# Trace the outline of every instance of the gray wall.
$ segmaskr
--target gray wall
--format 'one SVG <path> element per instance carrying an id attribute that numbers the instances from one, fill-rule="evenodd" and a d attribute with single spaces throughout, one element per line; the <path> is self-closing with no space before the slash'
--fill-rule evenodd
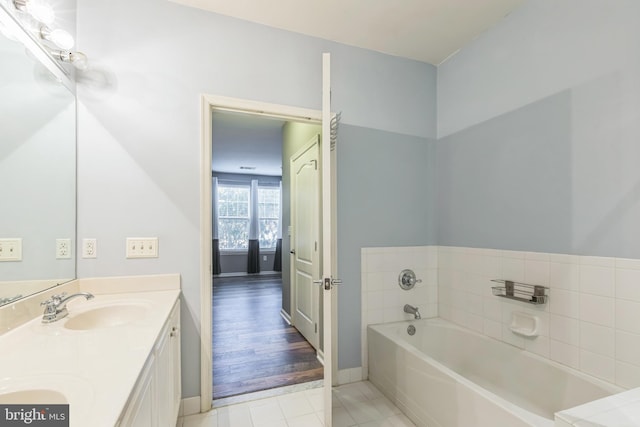
<path id="1" fill-rule="evenodd" d="M 404 135 L 344 124 L 340 126 L 337 145 L 338 213 L 338 274 L 344 285 L 338 288 L 338 341 L 340 368 L 346 368 L 360 366 L 360 341 L 352 342 L 360 336 L 361 308 L 360 288 L 361 278 L 361 260 L 360 251 L 361 247 L 428 245 L 436 243 L 436 212 L 434 203 L 436 194 L 435 141 L 431 139 Z"/>
<path id="2" fill-rule="evenodd" d="M 220 260 L 222 273 L 247 273 L 248 255 L 245 253 L 223 253 Z M 260 272 L 266 272 L 273 271 L 275 253 L 271 252 L 267 253 L 260 251 Z"/>
<path id="3" fill-rule="evenodd" d="M 438 163 L 438 243 L 442 245 L 498 248 L 548 252 L 550 247 L 561 253 L 572 253 L 572 241 L 571 128 L 571 97 L 569 92 L 565 92 L 471 127 L 438 141 L 437 159 Z"/>
<path id="4" fill-rule="evenodd" d="M 78 277 L 180 272 L 182 279 L 182 356 L 184 398 L 200 394 L 199 326 L 200 310 L 199 257 L 199 140 L 200 128 L 199 95 L 204 93 L 321 109 L 321 52 L 332 52 L 332 110 L 342 111 L 344 133 L 351 133 L 338 154 L 354 167 L 338 177 L 339 198 L 355 191 L 357 200 L 380 199 L 380 188 L 362 180 L 362 175 L 376 177 L 378 171 L 400 173 L 391 181 L 398 184 L 407 182 L 402 171 L 407 160 L 394 155 L 394 147 L 404 147 L 411 165 L 419 164 L 414 155 L 427 149 L 419 144 L 436 135 L 435 94 L 436 69 L 431 65 L 363 50 L 245 22 L 159 0 L 95 0 L 78 4 L 78 49 L 89 55 L 93 69 L 81 77 L 78 89 L 78 236 L 98 238 L 98 259 L 78 259 Z M 356 239 L 348 242 L 344 240 L 367 232 L 361 227 L 362 213 L 367 215 L 366 223 L 386 226 L 393 208 L 365 209 L 358 206 L 353 212 L 343 207 L 339 212 L 339 226 L 346 236 L 338 239 L 344 250 L 337 262 L 351 272 L 339 307 L 340 329 L 339 368 L 360 366 L 359 347 L 359 261 L 354 262 Z M 391 229 L 401 233 L 402 239 L 390 232 L 376 238 L 361 241 L 389 246 L 409 239 L 414 243 L 427 243 L 425 236 L 413 230 L 424 228 L 425 218 L 412 212 Z M 160 258 L 146 260 L 126 260 L 123 253 L 126 236 L 159 236 Z M 378 148 L 391 156 L 377 155 Z M 419 173 L 411 170 L 407 179 Z M 357 154 L 346 147 L 358 148 Z"/>
<path id="5" fill-rule="evenodd" d="M 438 69 L 438 110 L 440 138 L 438 145 L 438 195 L 439 244 L 608 256 L 640 258 L 640 167 L 640 102 L 640 27 L 637 23 L 640 12 L 640 2 L 623 0 L 604 2 L 596 0 L 543 0 L 526 3 L 493 29 L 477 39 Z"/>

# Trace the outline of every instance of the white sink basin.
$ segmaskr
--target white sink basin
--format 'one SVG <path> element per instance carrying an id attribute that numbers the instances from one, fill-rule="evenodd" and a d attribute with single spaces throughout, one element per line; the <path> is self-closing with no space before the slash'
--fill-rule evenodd
<path id="1" fill-rule="evenodd" d="M 75 314 L 71 314 L 64 324 L 64 328 L 74 330 L 87 330 L 116 327 L 121 326 L 144 319 L 147 315 L 149 310 L 149 306 L 145 304 L 135 303 L 119 303 L 117 304 L 102 306 L 86 310 Z"/>
<path id="2" fill-rule="evenodd" d="M 45 389 L 33 389 L 31 390 L 23 390 L 5 393 L 0 393 L 0 403 L 5 404 L 64 404 L 68 403 L 65 395 L 57 391 Z"/>

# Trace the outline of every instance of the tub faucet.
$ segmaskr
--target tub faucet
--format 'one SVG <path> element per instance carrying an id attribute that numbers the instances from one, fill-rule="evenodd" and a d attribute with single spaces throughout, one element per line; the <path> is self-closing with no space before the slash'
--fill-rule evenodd
<path id="1" fill-rule="evenodd" d="M 48 299 L 42 302 L 41 305 L 45 307 L 42 320 L 42 323 L 51 323 L 66 317 L 68 313 L 66 306 L 68 301 L 74 298 L 82 296 L 88 300 L 94 298 L 93 294 L 86 292 L 80 292 L 67 296 L 66 292 L 58 295 L 53 295 Z"/>
<path id="2" fill-rule="evenodd" d="M 413 314 L 415 319 L 421 319 L 421 315 L 420 315 L 418 307 L 415 307 L 408 304 L 405 304 L 404 308 L 404 312 L 409 314 Z"/>

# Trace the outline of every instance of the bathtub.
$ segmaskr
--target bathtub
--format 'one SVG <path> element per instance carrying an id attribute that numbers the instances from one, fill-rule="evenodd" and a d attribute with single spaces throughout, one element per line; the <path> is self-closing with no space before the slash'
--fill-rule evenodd
<path id="1" fill-rule="evenodd" d="M 622 389 L 515 347 L 455 325 L 442 319 L 437 318 L 368 326 L 368 342 L 369 380 L 376 386 L 418 426 L 439 427 L 509 427 L 534 426 L 553 427 L 554 413 L 566 409 L 622 391 Z M 411 337 L 406 330 L 412 324 L 417 331 Z"/>

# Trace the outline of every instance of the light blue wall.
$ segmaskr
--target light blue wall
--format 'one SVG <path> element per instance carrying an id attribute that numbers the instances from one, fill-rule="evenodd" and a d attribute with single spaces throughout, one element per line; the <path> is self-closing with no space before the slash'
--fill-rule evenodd
<path id="1" fill-rule="evenodd" d="M 439 140 L 437 152 L 438 190 L 438 243 L 442 245 L 480 247 L 548 252 L 549 247 L 557 248 L 556 252 L 571 253 L 572 188 L 571 179 L 571 97 L 568 91 L 484 122 Z"/>
<path id="2" fill-rule="evenodd" d="M 400 222 L 393 218 L 394 197 L 382 198 L 388 204 L 377 210 L 372 202 L 381 198 L 380 190 L 368 180 L 392 174 L 387 190 L 409 187 L 422 191 L 423 185 L 411 180 L 420 179 L 427 139 L 436 137 L 435 90 L 436 69 L 431 65 L 358 49 L 187 8 L 164 0 L 95 0 L 78 4 L 78 49 L 89 55 L 93 69 L 81 76 L 78 91 L 78 237 L 98 238 L 98 259 L 78 259 L 78 277 L 180 272 L 183 292 L 182 331 L 183 393 L 185 397 L 199 395 L 199 323 L 200 315 L 199 262 L 199 94 L 206 93 L 319 109 L 321 102 L 321 52 L 332 53 L 333 110 L 343 112 L 344 148 L 338 148 L 341 160 L 338 190 L 346 206 L 339 211 L 339 226 L 346 236 L 339 236 L 339 246 L 346 248 L 337 261 L 346 273 L 345 290 L 339 307 L 340 329 L 339 367 L 344 368 L 359 366 L 359 258 L 355 261 L 355 245 L 373 244 L 383 245 L 427 243 L 425 201 L 407 211 Z M 134 235 L 159 236 L 160 258 L 150 260 L 125 260 L 124 238 Z M 362 227 L 363 218 L 382 235 L 370 239 L 373 229 Z M 393 232 L 381 231 L 394 221 Z"/>
<path id="3" fill-rule="evenodd" d="M 338 273 L 344 284 L 338 290 L 339 320 L 338 348 L 341 369 L 360 366 L 360 340 L 354 345 L 353 340 L 360 337 L 361 307 L 360 289 L 361 273 L 361 261 L 360 248 L 365 247 L 416 246 L 436 243 L 435 197 L 436 193 L 435 170 L 435 140 L 343 124 L 339 130 L 337 148 L 338 200 Z"/>
<path id="4" fill-rule="evenodd" d="M 438 145 L 438 244 L 640 258 L 640 152 L 640 25 L 640 2 L 625 0 L 539 0 L 528 2 L 497 26 L 477 39 L 438 69 L 438 118 L 440 138 Z"/>

